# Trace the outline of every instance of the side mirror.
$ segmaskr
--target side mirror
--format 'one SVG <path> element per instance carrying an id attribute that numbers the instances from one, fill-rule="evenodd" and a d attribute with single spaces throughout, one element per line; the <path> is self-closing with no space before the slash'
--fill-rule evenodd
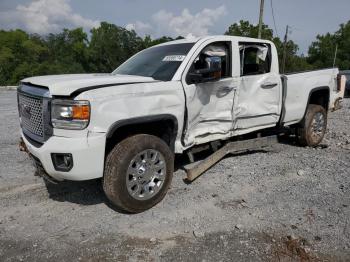
<path id="1" fill-rule="evenodd" d="M 221 75 L 221 59 L 220 57 L 212 56 L 214 57 L 209 57 L 205 58 L 205 68 L 203 68 L 195 70 L 188 75 L 188 79 L 190 83 L 199 83 L 213 81 L 220 79 Z"/>
<path id="2" fill-rule="evenodd" d="M 194 84 L 204 82 L 203 79 L 203 75 L 201 73 L 191 72 L 187 75 L 187 82 L 190 84 Z"/>

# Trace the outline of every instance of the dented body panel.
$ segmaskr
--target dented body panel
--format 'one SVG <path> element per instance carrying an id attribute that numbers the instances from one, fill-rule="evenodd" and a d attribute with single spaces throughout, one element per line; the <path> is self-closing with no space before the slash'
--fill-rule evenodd
<path id="1" fill-rule="evenodd" d="M 184 116 L 185 101 L 183 89 L 181 83 L 176 81 L 171 81 L 167 82 L 161 82 L 134 84 L 124 86 L 120 86 L 116 88 L 112 86 L 104 88 L 102 93 L 99 89 L 90 90 L 79 95 L 76 99 L 89 100 L 92 107 L 96 109 L 92 115 L 88 129 L 92 132 L 102 132 L 107 133 L 114 123 L 122 120 L 126 120 L 141 117 L 145 117 L 161 115 L 172 115 L 177 121 L 178 128 L 176 140 L 176 153 L 181 148 L 178 144 L 181 138 Z"/>

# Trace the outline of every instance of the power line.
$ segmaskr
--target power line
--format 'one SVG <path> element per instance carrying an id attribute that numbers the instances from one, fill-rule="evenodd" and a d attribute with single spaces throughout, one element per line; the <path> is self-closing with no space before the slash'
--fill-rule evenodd
<path id="1" fill-rule="evenodd" d="M 279 36 L 276 24 L 273 5 L 273 0 L 270 0 L 270 2 L 272 14 L 274 25 L 275 31 L 278 38 Z"/>

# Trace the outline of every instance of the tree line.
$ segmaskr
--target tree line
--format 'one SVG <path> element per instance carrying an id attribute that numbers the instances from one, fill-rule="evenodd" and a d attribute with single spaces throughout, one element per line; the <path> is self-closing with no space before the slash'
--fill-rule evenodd
<path id="1" fill-rule="evenodd" d="M 0 30 L 0 85 L 15 85 L 22 79 L 26 77 L 41 75 L 75 73 L 110 72 L 135 53 L 157 44 L 173 40 L 174 38 L 164 36 L 160 38 L 153 39 L 149 36 L 143 37 L 138 36 L 135 31 L 131 31 L 113 24 L 102 22 L 99 27 L 91 29 L 89 38 L 82 28 L 66 29 L 59 33 L 42 36 L 35 34 L 29 34 L 21 30 Z M 308 56 L 298 55 L 298 45 L 290 39 L 287 44 L 287 50 L 286 71 L 289 72 L 332 67 L 336 45 L 339 50 L 335 64 L 341 69 L 350 69 L 350 20 L 345 24 L 341 24 L 339 30 L 334 33 L 328 33 L 324 35 L 318 35 L 314 42 L 309 46 Z M 238 23 L 232 24 L 225 33 L 227 35 L 257 37 L 259 27 L 243 20 Z M 281 39 L 274 35 L 273 30 L 266 25 L 263 25 L 262 38 L 273 41 L 277 47 L 280 61 L 282 57 L 283 43 Z M 174 39 L 181 39 L 181 35 Z"/>

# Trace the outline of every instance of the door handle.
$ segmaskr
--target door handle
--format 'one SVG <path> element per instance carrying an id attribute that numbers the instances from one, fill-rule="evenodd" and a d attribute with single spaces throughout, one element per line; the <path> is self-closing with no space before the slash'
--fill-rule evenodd
<path id="1" fill-rule="evenodd" d="M 265 84 L 261 84 L 261 87 L 266 89 L 271 88 L 272 88 L 278 85 L 278 83 L 263 83 Z"/>

